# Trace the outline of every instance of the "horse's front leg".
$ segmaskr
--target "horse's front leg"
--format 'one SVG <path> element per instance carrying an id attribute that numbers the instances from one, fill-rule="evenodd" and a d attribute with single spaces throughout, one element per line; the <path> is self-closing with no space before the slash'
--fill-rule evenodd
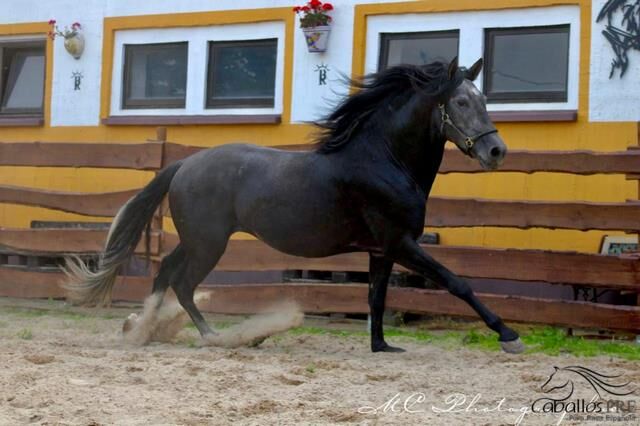
<path id="1" fill-rule="evenodd" d="M 404 352 L 404 349 L 391 346 L 385 342 L 383 332 L 383 318 L 385 306 L 385 301 L 389 279 L 393 264 L 393 262 L 381 255 L 374 254 L 370 254 L 369 269 L 370 278 L 368 299 L 370 308 L 371 322 L 371 348 L 372 352 Z"/>
<path id="2" fill-rule="evenodd" d="M 468 303 L 478 314 L 486 324 L 490 328 L 499 334 L 499 340 L 504 351 L 511 353 L 518 353 L 523 352 L 525 348 L 519 337 L 518 333 L 505 325 L 502 320 L 482 303 L 473 292 L 467 281 L 457 276 L 423 251 L 421 247 L 414 240 L 407 236 L 391 249 L 390 255 L 395 262 L 428 278 L 433 280 L 444 287 L 452 294 Z"/>

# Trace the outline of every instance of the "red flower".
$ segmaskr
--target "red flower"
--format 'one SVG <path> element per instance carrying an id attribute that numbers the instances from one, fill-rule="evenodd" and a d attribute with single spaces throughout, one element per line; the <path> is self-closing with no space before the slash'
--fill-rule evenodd
<path id="1" fill-rule="evenodd" d="M 322 2 L 319 0 L 310 0 L 308 4 L 311 8 L 316 9 L 318 9 L 322 6 Z"/>
<path id="2" fill-rule="evenodd" d="M 77 22 L 74 22 L 71 26 L 71 28 L 75 30 L 75 29 L 79 29 L 81 28 L 81 24 Z"/>
<path id="3" fill-rule="evenodd" d="M 311 9 L 307 6 L 304 6 L 299 9 L 304 12 L 309 12 L 310 10 Z"/>
<path id="4" fill-rule="evenodd" d="M 329 11 L 333 10 L 333 5 L 330 3 L 326 3 L 322 5 L 322 9 L 326 11 Z"/>
<path id="5" fill-rule="evenodd" d="M 301 7 L 297 6 L 296 5 L 293 9 L 293 12 L 298 13 L 301 9 Z"/>
<path id="6" fill-rule="evenodd" d="M 54 25 L 56 24 L 56 20 L 54 19 L 50 19 L 48 22 L 49 25 Z"/>

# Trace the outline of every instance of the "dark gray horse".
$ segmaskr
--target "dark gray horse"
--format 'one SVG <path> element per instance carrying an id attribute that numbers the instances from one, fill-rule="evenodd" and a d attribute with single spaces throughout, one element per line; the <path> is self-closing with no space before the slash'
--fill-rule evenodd
<path id="1" fill-rule="evenodd" d="M 155 210 L 167 192 L 174 222 L 181 242 L 162 262 L 153 286 L 153 294 L 159 302 L 170 285 L 203 337 L 213 334 L 193 301 L 195 288 L 214 267 L 224 252 L 229 238 L 236 230 L 250 233 L 270 246 L 287 254 L 308 257 L 321 257 L 350 252 L 368 252 L 370 256 L 369 301 L 372 321 L 371 351 L 402 351 L 387 344 L 383 338 L 382 320 L 388 281 L 393 264 L 397 263 L 438 283 L 469 304 L 492 330 L 496 331 L 505 352 L 523 351 L 519 336 L 478 300 L 467 283 L 425 253 L 415 240 L 423 233 L 426 202 L 442 159 L 446 140 L 452 141 L 467 155 L 477 159 L 486 170 L 500 166 L 507 150 L 487 114 L 485 98 L 472 83 L 482 68 L 481 59 L 468 69 L 458 67 L 457 59 L 450 64 L 434 63 L 423 66 L 396 66 L 353 83 L 361 90 L 347 98 L 320 124 L 323 132 L 314 151 L 290 152 L 244 144 L 233 144 L 205 150 L 167 167 L 140 192 L 123 206 L 112 224 L 99 270 L 93 273 L 80 263 L 68 262 L 71 279 L 67 285 L 71 298 L 84 303 L 102 303 L 109 300 L 117 272 L 132 254 Z"/>

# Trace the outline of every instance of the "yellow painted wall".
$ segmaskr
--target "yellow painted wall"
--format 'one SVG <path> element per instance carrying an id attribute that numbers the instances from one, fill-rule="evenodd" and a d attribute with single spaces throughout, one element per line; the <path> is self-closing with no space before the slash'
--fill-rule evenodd
<path id="1" fill-rule="evenodd" d="M 235 12 L 210 12 L 141 17 L 106 18 L 103 59 L 101 116 L 106 118 L 109 109 L 113 32 L 120 29 L 250 22 L 279 19 L 286 22 L 284 102 L 283 123 L 278 125 L 224 125 L 168 126 L 168 139 L 173 142 L 202 146 L 216 146 L 230 142 L 243 141 L 264 145 L 304 143 L 310 140 L 313 128 L 307 125 L 290 124 L 293 48 L 293 15 L 287 7 L 263 10 Z M 482 174 L 452 174 L 439 176 L 433 194 L 443 196 L 514 199 L 551 200 L 621 201 L 638 198 L 637 185 L 621 176 L 579 176 L 551 173 L 522 174 L 514 173 L 486 173 Z M 638 143 L 636 123 L 588 123 L 589 77 L 586 71 L 580 74 L 578 121 L 563 123 L 498 123 L 497 127 L 511 149 L 551 150 L 589 149 L 599 151 L 623 150 Z M 591 2 L 586 0 L 489 0 L 482 2 L 471 0 L 431 0 L 425 1 L 356 6 L 353 69 L 355 74 L 362 72 L 364 65 L 364 46 L 367 16 L 394 13 L 418 13 L 577 4 L 581 6 L 581 70 L 588 70 L 591 33 Z M 0 184 L 72 191 L 102 192 L 140 187 L 153 175 L 149 172 L 118 170 L 0 167 Z M 441 243 L 451 245 L 474 245 L 500 247 L 556 249 L 594 252 L 598 249 L 603 232 L 555 231 L 541 229 L 521 230 L 494 228 L 440 229 Z M 36 140 L 50 142 L 139 142 L 155 138 L 155 128 L 151 126 L 50 127 L 48 105 L 50 100 L 52 63 L 48 60 L 45 96 L 45 126 L 38 128 L 0 128 L 0 142 L 27 142 Z M 37 208 L 0 204 L 0 227 L 29 227 L 31 220 L 99 220 Z M 0 34 L 43 34 L 49 29 L 45 22 L 15 25 L 0 25 Z M 52 58 L 53 43 L 47 44 L 47 57 Z M 168 222 L 166 229 L 174 229 Z"/>

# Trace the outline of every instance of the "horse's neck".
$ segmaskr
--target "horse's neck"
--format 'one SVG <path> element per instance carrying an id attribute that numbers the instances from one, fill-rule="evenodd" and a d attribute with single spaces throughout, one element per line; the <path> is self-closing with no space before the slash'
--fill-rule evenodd
<path id="1" fill-rule="evenodd" d="M 412 177 L 425 193 L 428 197 L 444 155 L 444 147 L 445 141 L 441 139 L 440 135 L 430 129 L 428 124 L 423 123 L 421 127 L 425 130 L 417 132 L 406 132 L 398 134 L 389 138 L 390 144 L 389 144 L 394 156 L 404 165 Z"/>

